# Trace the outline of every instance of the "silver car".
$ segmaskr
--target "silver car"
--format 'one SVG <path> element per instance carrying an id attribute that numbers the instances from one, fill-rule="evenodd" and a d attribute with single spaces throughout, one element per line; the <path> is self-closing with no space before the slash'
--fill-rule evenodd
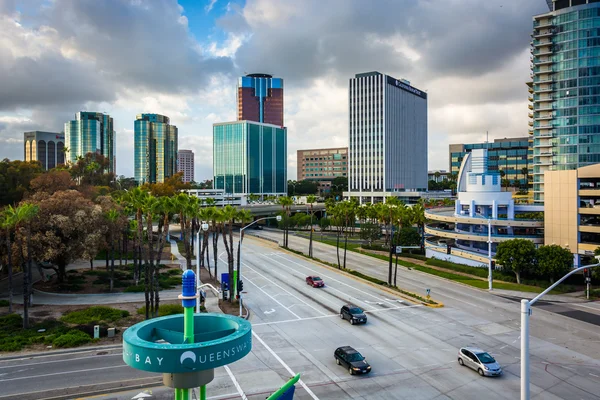
<path id="1" fill-rule="evenodd" d="M 467 366 L 478 372 L 482 376 L 498 376 L 502 375 L 502 369 L 493 357 L 486 352 L 478 348 L 470 347 L 464 347 L 459 350 L 458 355 L 458 363 L 461 365 Z"/>

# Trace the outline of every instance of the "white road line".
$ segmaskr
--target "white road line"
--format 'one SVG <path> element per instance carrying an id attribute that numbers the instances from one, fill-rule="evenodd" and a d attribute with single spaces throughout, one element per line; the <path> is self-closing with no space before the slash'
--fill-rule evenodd
<path id="1" fill-rule="evenodd" d="M 568 305 L 573 306 L 575 306 L 590 309 L 595 311 L 600 312 L 600 308 L 588 306 L 589 305 L 585 305 L 578 303 L 568 303 Z"/>
<path id="2" fill-rule="evenodd" d="M 247 400 L 247 398 L 244 392 L 237 381 L 235 377 L 230 369 L 226 364 L 224 367 L 232 381 L 242 399 L 243 400 Z"/>
<path id="3" fill-rule="evenodd" d="M 122 353 L 118 353 L 116 354 L 98 355 L 85 357 L 81 357 L 68 359 L 64 359 L 52 361 L 48 361 L 32 363 L 28 364 L 22 364 L 7 366 L 0 366 L 0 369 L 11 368 L 19 367 L 34 366 L 53 363 L 65 363 L 71 361 L 79 360 L 96 358 L 105 357 L 122 357 Z M 6 360 L 9 361 L 18 361 L 16 360 Z M 100 350 L 95 350 L 98 351 Z"/>
<path id="4" fill-rule="evenodd" d="M 393 305 L 393 302 L 389 301 L 382 297 L 377 296 L 373 294 L 366 292 L 347 284 L 329 276 L 321 274 L 321 276 L 325 276 L 328 279 L 336 282 L 340 284 L 362 293 L 378 300 L 382 300 Z M 311 272 L 316 273 L 317 271 L 282 256 L 279 256 L 290 262 L 295 264 Z M 290 268 L 279 262 L 273 259 L 271 259 L 286 268 L 290 269 Z M 336 289 L 330 286 L 325 286 L 342 293 L 347 294 Z"/>
<path id="5" fill-rule="evenodd" d="M 290 367 L 270 348 L 253 330 L 252 334 L 270 353 L 288 372 L 292 376 L 296 375 Z M 302 379 L 298 381 L 301 385 L 311 397 L 315 400 L 320 400 L 305 383 L 304 383 Z"/>
<path id="6" fill-rule="evenodd" d="M 590 373 L 588 374 L 594 377 L 599 378 L 600 376 L 592 373 Z"/>
<path id="7" fill-rule="evenodd" d="M 86 369 L 81 369 L 72 371 L 68 371 L 46 374 L 30 376 L 26 376 L 14 378 L 4 379 L 0 379 L 0 382 L 5 382 L 19 380 L 27 379 L 44 377 L 61 375 L 66 374 L 78 373 L 94 371 L 109 369 L 113 369 L 125 367 L 129 367 L 128 365 L 125 364 L 121 365 L 111 366 Z"/>
<path id="8" fill-rule="evenodd" d="M 285 292 L 298 300 L 302 303 L 308 306 L 316 311 L 322 315 L 326 315 L 325 313 L 306 302 L 301 299 L 295 295 L 279 285 L 251 267 L 243 263 L 242 263 L 246 269 L 248 269 L 254 272 L 260 276 Z"/>
<path id="9" fill-rule="evenodd" d="M 297 319 L 301 319 L 301 317 L 296 314 L 281 303 L 275 298 L 262 289 L 250 279 L 247 276 L 243 278 L 245 279 L 243 280 L 247 281 L 256 287 L 266 295 L 269 297 L 274 301 L 281 306 L 286 310 L 297 318 Z"/>

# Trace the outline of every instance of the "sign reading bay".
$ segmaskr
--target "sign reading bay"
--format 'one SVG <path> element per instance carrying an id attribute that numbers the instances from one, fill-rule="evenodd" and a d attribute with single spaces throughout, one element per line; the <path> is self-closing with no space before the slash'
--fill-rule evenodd
<path id="1" fill-rule="evenodd" d="M 232 363 L 242 358 L 250 352 L 252 347 L 251 324 L 242 318 L 221 314 L 195 314 L 194 319 L 194 343 L 184 343 L 183 328 L 184 324 L 183 315 L 176 315 L 153 319 L 139 323 L 126 330 L 123 335 L 123 359 L 126 364 L 134 368 L 150 372 L 167 373 L 183 373 L 211 369 Z"/>

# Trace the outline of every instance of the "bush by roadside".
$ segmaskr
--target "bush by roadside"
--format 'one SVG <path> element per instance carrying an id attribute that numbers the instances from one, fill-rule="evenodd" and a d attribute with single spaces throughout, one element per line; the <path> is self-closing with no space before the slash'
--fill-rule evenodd
<path id="1" fill-rule="evenodd" d="M 94 306 L 83 310 L 75 311 L 67 313 L 61 317 L 61 321 L 74 324 L 97 324 L 111 322 L 115 322 L 130 315 L 128 311 L 115 309 L 113 308 L 102 306 Z"/>
<path id="2" fill-rule="evenodd" d="M 183 306 L 180 304 L 161 304 L 163 305 L 159 305 L 159 317 L 178 314 L 183 314 L 184 310 L 183 311 Z M 146 311 L 146 306 L 143 306 L 137 310 L 137 314 L 142 315 L 144 315 Z"/>

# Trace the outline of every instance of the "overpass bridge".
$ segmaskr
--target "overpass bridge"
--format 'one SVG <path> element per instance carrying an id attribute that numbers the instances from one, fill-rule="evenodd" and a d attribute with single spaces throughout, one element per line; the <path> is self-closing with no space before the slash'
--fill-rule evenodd
<path id="1" fill-rule="evenodd" d="M 251 205 L 237 206 L 237 208 L 242 209 L 249 210 L 256 218 L 272 216 L 278 215 L 283 209 L 281 205 L 275 204 L 271 205 L 265 204 L 253 204 Z M 306 213 L 310 212 L 310 205 L 306 204 L 300 205 L 293 205 L 289 208 L 292 214 L 299 212 Z M 315 203 L 311 206 L 315 214 L 315 215 L 322 216 L 325 211 L 325 203 Z"/>

